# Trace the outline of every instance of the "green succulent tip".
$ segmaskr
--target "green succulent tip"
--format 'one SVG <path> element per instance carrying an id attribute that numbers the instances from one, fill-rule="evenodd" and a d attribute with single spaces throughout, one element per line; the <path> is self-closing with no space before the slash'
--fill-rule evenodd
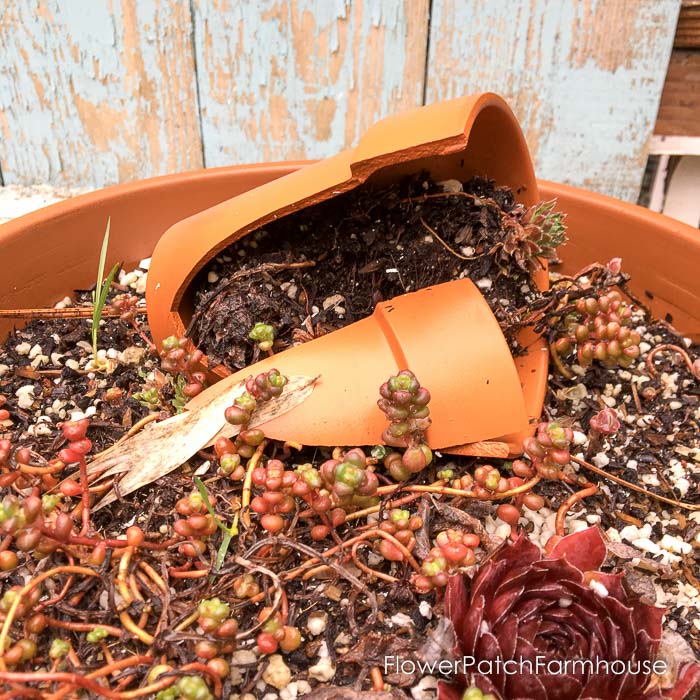
<path id="1" fill-rule="evenodd" d="M 86 636 L 87 641 L 94 644 L 100 641 L 108 636 L 108 632 L 104 627 L 98 626 L 89 632 Z"/>

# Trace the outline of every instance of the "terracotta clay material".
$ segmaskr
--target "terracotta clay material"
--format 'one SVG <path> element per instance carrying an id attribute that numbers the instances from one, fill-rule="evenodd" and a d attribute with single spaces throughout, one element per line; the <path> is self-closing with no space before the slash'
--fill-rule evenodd
<path id="1" fill-rule="evenodd" d="M 433 425 L 427 432 L 428 443 L 436 450 L 464 443 L 473 443 L 506 433 L 527 431 L 528 420 L 519 378 L 504 337 L 485 299 L 470 280 L 462 279 L 400 296 L 378 305 L 370 317 L 266 359 L 222 381 L 232 384 L 253 374 L 281 367 L 285 374 L 313 376 L 320 373 L 320 384 L 304 402 L 294 409 L 293 424 L 289 425 L 284 416 L 264 424 L 267 437 L 285 440 L 289 430 L 294 429 L 294 440 L 304 444 L 375 444 L 387 420 L 377 406 L 378 388 L 391 375 L 409 366 L 419 378 L 427 375 L 435 385 L 451 387 L 450 396 L 453 401 L 469 405 L 472 396 L 479 396 L 479 406 L 457 408 L 434 393 L 430 406 Z M 433 347 L 431 352 L 425 352 L 425 343 L 444 334 L 445 327 L 451 327 L 449 347 Z M 464 414 L 478 408 L 479 420 L 463 421 Z M 474 342 L 473 332 L 476 327 L 488 343 Z M 190 401 L 190 408 L 208 399 L 205 394 Z M 449 362 L 456 348 L 459 362 Z M 426 306 L 433 310 L 430 314 L 422 313 Z M 329 404 L 334 406 L 332 414 L 327 413 Z"/>
<path id="2" fill-rule="evenodd" d="M 389 303 L 397 312 L 391 317 L 384 306 L 369 319 L 343 329 L 342 337 L 318 339 L 277 355 L 272 363 L 284 374 L 319 374 L 321 379 L 305 406 L 264 425 L 268 437 L 317 445 L 364 444 L 378 440 L 386 420 L 374 404 L 377 387 L 395 371 L 409 367 L 432 392 L 431 412 L 435 418 L 428 438 L 431 446 L 453 452 L 499 456 L 519 452 L 522 439 L 541 412 L 546 382 L 548 356 L 544 341 L 533 336 L 520 340 L 528 350 L 516 369 L 498 324 L 477 289 L 464 283 L 452 289 L 440 284 L 441 294 L 420 291 Z M 537 204 L 539 197 L 529 154 L 518 124 L 506 104 L 494 94 L 484 94 L 440 103 L 385 119 L 368 130 L 357 147 L 223 203 L 173 226 L 161 239 L 154 252 L 148 279 L 147 298 L 151 331 L 157 343 L 171 334 L 183 336 L 191 313 L 190 284 L 197 272 L 223 248 L 268 222 L 333 197 L 368 181 L 386 183 L 426 169 L 436 180 L 454 178 L 464 181 L 475 175 L 487 175 L 513 190 L 517 199 L 527 206 Z M 437 343 L 440 328 L 459 328 L 459 337 L 453 344 Z M 233 375 L 232 383 L 269 368 L 269 360 Z M 400 332 L 386 321 L 410 306 Z M 226 367 L 209 367 L 214 379 L 229 375 Z M 547 284 L 546 269 L 538 272 L 535 281 L 544 288 Z M 462 389 L 455 377 L 471 376 Z M 464 352 L 464 346 L 478 346 L 478 353 Z M 442 307 L 441 295 L 454 302 Z M 465 295 L 463 305 L 456 304 L 460 292 Z M 438 318 L 442 325 L 429 324 Z"/>
<path id="3" fill-rule="evenodd" d="M 149 255 L 164 231 L 179 219 L 256 186 L 293 172 L 306 163 L 284 163 L 229 167 L 175 175 L 113 187 L 53 205 L 0 226 L 0 260 L 3 264 L 0 286 L 0 308 L 21 308 L 50 306 L 74 290 L 94 284 L 97 259 L 107 216 L 113 217 L 108 264 L 121 260 L 131 263 Z M 631 289 L 650 306 L 656 316 L 663 318 L 669 313 L 676 328 L 700 342 L 700 236 L 696 229 L 640 207 L 577 188 L 546 181 L 538 181 L 541 199 L 558 198 L 558 209 L 567 214 L 569 242 L 562 250 L 563 272 L 572 273 L 589 264 L 622 255 L 625 271 L 632 276 Z M 0 320 L 0 341 L 4 339 L 14 322 Z"/>
<path id="4" fill-rule="evenodd" d="M 0 225 L 0 309 L 51 306 L 77 288 L 86 288 L 95 283 L 99 255 L 107 220 L 111 216 L 111 232 L 106 269 L 121 260 L 127 267 L 150 255 L 162 234 L 176 222 L 212 205 L 294 171 L 304 163 L 290 163 L 228 167 L 160 177 L 111 187 L 65 200 Z M 14 326 L 12 321 L 0 319 L 0 339 Z"/>

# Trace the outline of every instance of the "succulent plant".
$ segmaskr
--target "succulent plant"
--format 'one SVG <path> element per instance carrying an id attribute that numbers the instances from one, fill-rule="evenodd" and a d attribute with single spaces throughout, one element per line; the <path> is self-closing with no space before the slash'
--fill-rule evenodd
<path id="1" fill-rule="evenodd" d="M 451 685 L 442 684 L 439 695 L 442 700 L 459 700 L 467 688 L 476 687 L 484 693 L 491 693 L 499 700 L 522 698 L 545 700 L 556 698 L 624 698 L 628 700 L 682 699 L 700 679 L 700 667 L 694 663 L 681 664 L 673 689 L 663 689 L 650 681 L 652 665 L 659 649 L 664 609 L 647 604 L 626 590 L 623 574 L 601 573 L 599 569 L 606 556 L 606 546 L 602 536 L 595 527 L 558 539 L 547 556 L 523 534 L 513 543 L 504 544 L 479 570 L 473 580 L 461 575 L 450 577 L 445 597 L 445 613 L 453 623 L 457 639 L 456 656 L 475 660 Z M 511 669 L 503 672 L 508 661 Z M 607 666 L 597 666 L 602 660 Z"/>
<path id="2" fill-rule="evenodd" d="M 160 352 L 161 362 L 161 368 L 174 376 L 179 374 L 185 377 L 186 381 L 182 390 L 183 395 L 191 399 L 203 390 L 206 376 L 198 367 L 204 355 L 200 349 L 194 349 L 190 353 L 187 349 L 189 342 L 186 338 L 179 338 L 173 335 L 168 337 L 162 341 L 162 348 Z"/>
<path id="3" fill-rule="evenodd" d="M 141 297 L 126 293 L 117 295 L 113 299 L 111 305 L 113 309 L 119 311 L 120 315 L 120 320 L 127 322 L 135 321 L 136 315 L 136 309 Z"/>
<path id="4" fill-rule="evenodd" d="M 577 360 L 582 367 L 588 367 L 595 359 L 607 367 L 629 368 L 640 355 L 640 334 L 629 327 L 632 313 L 632 307 L 622 300 L 622 295 L 616 289 L 596 296 L 577 299 L 574 312 L 567 317 L 567 330 L 566 335 L 556 340 L 553 347 L 559 355 L 566 357 L 576 350 Z"/>
<path id="5" fill-rule="evenodd" d="M 237 577 L 233 582 L 234 595 L 239 599 L 253 598 L 260 593 L 260 587 L 252 573 L 246 573 Z"/>
<path id="6" fill-rule="evenodd" d="M 331 459 L 324 462 L 319 469 L 319 473 L 325 487 L 331 495 L 334 504 L 345 510 L 372 505 L 372 498 L 376 493 L 378 486 L 378 480 L 374 472 L 367 468 L 367 457 L 361 449 L 355 448 L 345 453 L 342 460 Z"/>
<path id="7" fill-rule="evenodd" d="M 393 535 L 411 553 L 416 544 L 415 532 L 423 526 L 423 519 L 417 515 L 411 515 L 410 510 L 395 508 L 389 511 L 385 520 L 380 523 L 379 529 Z M 404 561 L 404 554 L 392 542 L 386 539 L 379 539 L 376 546 L 378 552 L 386 559 L 390 561 Z"/>
<path id="8" fill-rule="evenodd" d="M 166 689 L 159 692 L 156 696 L 156 700 L 213 700 L 213 696 L 210 691 L 204 679 L 199 676 L 188 675 L 182 677 L 173 685 Z"/>
<path id="9" fill-rule="evenodd" d="M 273 534 L 279 533 L 285 526 L 284 516 L 295 510 L 295 502 L 291 490 L 298 476 L 292 471 L 285 469 L 285 465 L 279 459 L 270 459 L 265 467 L 256 467 L 252 473 L 252 483 L 263 490 L 261 495 L 254 497 L 251 502 L 251 509 L 260 515 L 260 523 L 264 529 Z"/>
<path id="10" fill-rule="evenodd" d="M 522 205 L 516 205 L 510 213 L 500 212 L 503 240 L 493 246 L 489 252 L 494 258 L 500 269 L 506 273 L 509 269 L 509 264 L 513 261 L 524 271 L 528 272 L 537 266 L 537 258 L 551 259 L 556 257 L 556 248 L 566 242 L 566 227 L 564 223 L 565 215 L 554 211 L 556 199 L 527 208 Z"/>
<path id="11" fill-rule="evenodd" d="M 249 338 L 257 343 L 260 350 L 264 352 L 271 350 L 274 342 L 275 332 L 273 326 L 262 322 L 256 322 L 248 336 Z"/>
<path id="12" fill-rule="evenodd" d="M 263 608 L 258 615 L 259 621 L 264 621 L 262 629 L 256 640 L 259 651 L 264 654 L 270 654 L 274 653 L 279 649 L 288 653 L 295 651 L 301 645 L 301 634 L 298 628 L 294 626 L 284 624 L 284 619 L 282 615 L 278 610 L 271 614 L 270 608 Z"/>
<path id="13" fill-rule="evenodd" d="M 206 539 L 215 533 L 218 528 L 217 523 L 208 511 L 205 501 L 198 491 L 193 491 L 188 497 L 178 500 L 175 507 L 176 512 L 182 517 L 176 520 L 173 526 L 174 531 L 182 537 L 188 538 L 188 541 L 179 545 L 178 551 L 186 557 L 196 559 L 206 551 Z M 215 505 L 216 501 L 215 497 L 210 495 L 209 500 L 211 506 Z"/>
<path id="14" fill-rule="evenodd" d="M 610 435 L 614 434 L 619 430 L 621 425 L 619 419 L 617 411 L 613 408 L 607 406 L 592 417 L 589 424 L 591 429 L 603 435 Z"/>
<path id="15" fill-rule="evenodd" d="M 537 256 L 549 259 L 556 257 L 556 249 L 567 241 L 566 233 L 565 216 L 562 212 L 554 212 L 557 200 L 550 200 L 528 208 L 522 219 L 523 225 L 530 230 L 538 248 Z"/>
<path id="16" fill-rule="evenodd" d="M 468 533 L 455 529 L 449 529 L 439 533 L 436 538 L 435 545 L 423 561 L 420 574 L 414 575 L 411 582 L 419 592 L 426 593 L 435 588 L 443 587 L 448 584 L 450 574 L 461 567 L 473 566 L 476 562 L 476 556 L 473 550 L 480 545 L 480 537 L 473 533 Z"/>
<path id="17" fill-rule="evenodd" d="M 203 631 L 216 637 L 223 639 L 230 639 L 234 638 L 238 630 L 238 624 L 235 618 L 230 617 L 231 613 L 229 604 L 216 597 L 203 600 L 199 603 L 198 610 L 199 616 L 197 622 Z"/>
<path id="18" fill-rule="evenodd" d="M 379 392 L 381 397 L 378 401 L 379 408 L 383 411 L 390 423 L 382 434 L 382 439 L 387 445 L 406 448 L 403 454 L 389 453 L 384 459 L 385 464 L 394 478 L 398 480 L 406 480 L 413 474 L 421 471 L 432 462 L 432 453 L 425 440 L 424 433 L 431 424 L 430 413 L 428 406 L 431 397 L 429 391 L 421 385 L 411 370 L 403 370 L 381 385 Z"/>
<path id="19" fill-rule="evenodd" d="M 558 479 L 562 467 L 570 463 L 571 457 L 569 449 L 573 439 L 573 430 L 553 421 L 540 423 L 535 436 L 526 438 L 523 443 L 524 451 L 530 458 L 539 476 L 546 479 Z"/>
<path id="20" fill-rule="evenodd" d="M 253 412 L 257 406 L 258 401 L 267 401 L 273 398 L 280 396 L 287 382 L 286 378 L 275 369 L 249 378 L 246 382 L 246 391 L 240 396 L 235 399 L 233 405 L 227 408 L 225 412 L 225 417 L 228 422 L 234 425 L 245 425 L 249 423 Z"/>

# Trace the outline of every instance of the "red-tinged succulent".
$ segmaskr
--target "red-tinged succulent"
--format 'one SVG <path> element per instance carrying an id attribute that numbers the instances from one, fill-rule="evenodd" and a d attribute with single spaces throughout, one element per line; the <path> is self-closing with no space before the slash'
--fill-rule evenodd
<path id="1" fill-rule="evenodd" d="M 680 666 L 674 687 L 662 689 L 652 673 L 663 673 L 668 665 L 657 656 L 661 639 L 664 609 L 643 602 L 626 588 L 623 574 L 609 574 L 598 571 L 608 553 L 600 531 L 591 528 L 557 540 L 546 556 L 523 535 L 513 543 L 503 545 L 479 570 L 472 581 L 463 576 L 450 577 L 445 596 L 445 613 L 453 623 L 457 640 L 455 652 L 463 661 L 453 683 L 441 685 L 440 700 L 458 700 L 465 689 L 476 685 L 483 693 L 492 693 L 500 700 L 591 700 L 595 699 L 644 700 L 681 700 L 700 681 L 700 664 L 689 663 Z"/>
<path id="2" fill-rule="evenodd" d="M 622 296 L 618 291 L 612 290 L 597 297 L 593 296 L 577 299 L 575 306 L 577 311 L 570 316 L 566 336 L 559 338 L 553 346 L 560 355 L 567 356 L 575 350 L 579 364 L 583 367 L 587 367 L 596 359 L 607 367 L 630 367 L 640 355 L 640 334 L 629 327 L 632 313 L 631 307 L 623 301 Z"/>
<path id="3" fill-rule="evenodd" d="M 476 563 L 476 556 L 473 550 L 480 545 L 480 537 L 473 533 L 468 533 L 455 529 L 449 529 L 439 533 L 436 538 L 436 546 L 431 549 L 421 566 L 421 572 L 413 576 L 411 581 L 416 590 L 421 593 L 429 593 L 432 589 L 446 586 L 449 580 L 449 574 L 459 568 L 471 566 Z"/>
<path id="4" fill-rule="evenodd" d="M 620 428 L 620 423 L 617 412 L 614 408 L 606 407 L 594 415 L 590 420 L 590 428 L 603 435 L 611 435 L 616 433 Z"/>
<path id="5" fill-rule="evenodd" d="M 556 422 L 543 422 L 538 425 L 536 435 L 525 439 L 523 443 L 524 451 L 530 457 L 539 477 L 547 479 L 559 479 L 560 468 L 570 463 L 571 457 L 569 449 L 573 439 L 573 431 Z"/>
<path id="6" fill-rule="evenodd" d="M 260 466 L 255 468 L 252 473 L 252 484 L 263 490 L 261 495 L 254 497 L 251 502 L 251 509 L 260 515 L 260 522 L 263 528 L 272 534 L 276 534 L 282 531 L 285 526 L 283 515 L 287 515 L 295 510 L 295 502 L 291 490 L 297 478 L 296 474 L 290 470 L 286 470 L 284 465 L 280 460 L 270 459 L 265 467 Z"/>
<path id="7" fill-rule="evenodd" d="M 162 341 L 162 349 L 159 354 L 161 358 L 161 366 L 163 370 L 173 375 L 181 375 L 186 379 L 181 391 L 185 398 L 191 398 L 203 391 L 206 375 L 198 369 L 203 356 L 203 351 L 196 349 L 189 353 L 187 349 L 189 342 L 186 338 L 179 338 L 173 335 L 168 337 Z"/>
<path id="8" fill-rule="evenodd" d="M 234 400 L 232 405 L 225 410 L 225 418 L 230 424 L 244 426 L 248 424 L 259 401 L 266 401 L 280 396 L 287 382 L 287 378 L 280 374 L 278 370 L 272 369 L 255 377 L 249 377 L 246 382 L 246 391 Z"/>
<path id="9" fill-rule="evenodd" d="M 130 322 L 136 319 L 137 307 L 140 300 L 138 296 L 126 293 L 115 296 L 112 302 L 112 308 L 120 312 L 120 320 L 126 322 Z"/>
<path id="10" fill-rule="evenodd" d="M 265 607 L 259 612 L 258 617 L 259 622 L 264 622 L 262 629 L 256 640 L 258 649 L 262 654 L 270 654 L 274 653 L 279 649 L 286 653 L 290 653 L 298 649 L 301 643 L 301 633 L 297 627 L 285 624 L 283 615 L 278 611 L 273 613 L 270 608 Z"/>
<path id="11" fill-rule="evenodd" d="M 380 386 L 380 397 L 378 405 L 391 423 L 383 432 L 382 439 L 387 445 L 406 448 L 404 454 L 390 453 L 385 460 L 385 464 L 394 478 L 402 481 L 408 479 L 410 475 L 419 472 L 432 462 L 432 453 L 425 440 L 424 433 L 431 424 L 430 413 L 428 406 L 431 398 L 429 390 L 421 386 L 415 375 L 409 370 L 403 370 Z"/>
<path id="12" fill-rule="evenodd" d="M 365 507 L 374 504 L 374 497 L 378 487 L 378 480 L 374 472 L 367 468 L 367 458 L 363 451 L 357 447 L 344 453 L 342 460 L 331 459 L 324 462 L 318 471 L 325 487 L 331 495 L 334 504 L 348 512 L 358 507 Z"/>
<path id="13" fill-rule="evenodd" d="M 415 532 L 423 526 L 423 519 L 417 515 L 411 515 L 410 511 L 404 509 L 394 508 L 389 511 L 385 520 L 380 523 L 379 529 L 393 535 L 411 553 L 415 547 L 416 543 Z M 404 555 L 395 544 L 386 539 L 379 539 L 376 544 L 376 550 L 386 559 L 390 561 L 404 561 Z"/>
<path id="14" fill-rule="evenodd" d="M 11 418 L 10 412 L 4 407 L 7 401 L 6 395 L 0 394 L 0 423 L 7 421 L 11 422 L 10 418 Z"/>
<path id="15" fill-rule="evenodd" d="M 176 512 L 183 517 L 174 522 L 173 528 L 176 533 L 188 540 L 179 545 L 178 551 L 185 556 L 196 559 L 206 551 L 206 539 L 217 531 L 217 525 L 214 519 L 209 513 L 203 498 L 196 490 L 189 497 L 178 500 L 175 507 Z M 209 496 L 210 505 L 214 506 L 216 502 L 215 496 Z"/>

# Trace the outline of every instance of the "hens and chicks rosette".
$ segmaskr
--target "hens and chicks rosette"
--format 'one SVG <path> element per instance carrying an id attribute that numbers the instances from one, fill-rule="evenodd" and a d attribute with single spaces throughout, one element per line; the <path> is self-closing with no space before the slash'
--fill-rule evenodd
<path id="1" fill-rule="evenodd" d="M 674 667 L 662 676 L 654 675 L 666 666 L 659 655 L 665 609 L 644 603 L 626 588 L 624 575 L 599 572 L 607 553 L 605 541 L 596 527 L 558 539 L 546 555 L 522 533 L 513 543 L 505 544 L 482 566 L 472 581 L 464 575 L 451 576 L 445 596 L 445 610 L 454 627 L 458 644 L 454 653 L 462 662 L 452 684 L 441 683 L 439 700 L 459 700 L 469 687 L 502 700 L 678 700 L 688 697 L 700 680 L 700 666 L 694 660 L 684 661 L 674 660 Z"/>

